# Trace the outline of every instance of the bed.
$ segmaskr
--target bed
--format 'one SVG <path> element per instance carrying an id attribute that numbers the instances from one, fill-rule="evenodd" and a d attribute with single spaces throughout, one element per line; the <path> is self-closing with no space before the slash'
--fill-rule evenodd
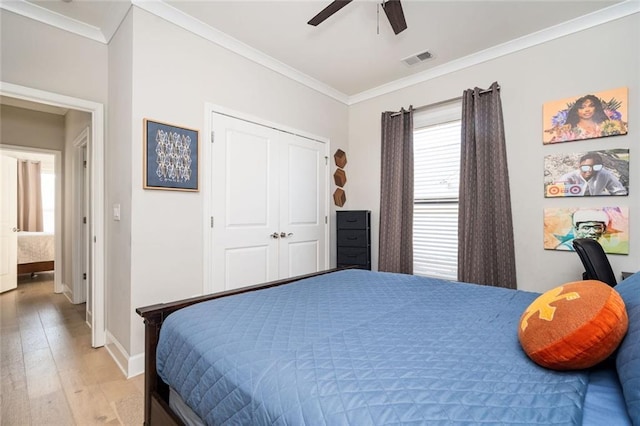
<path id="1" fill-rule="evenodd" d="M 17 272 L 19 274 L 42 272 L 54 270 L 54 234 L 45 232 L 28 232 L 22 231 L 18 233 L 18 252 L 17 259 L 18 263 Z"/>
<path id="2" fill-rule="evenodd" d="M 592 369 L 560 372 L 539 367 L 524 354 L 518 341 L 517 328 L 522 311 L 540 294 L 405 275 L 352 269 L 330 271 L 202 297 L 136 309 L 145 321 L 145 424 L 287 425 L 450 424 L 485 424 L 640 425 L 640 273 L 629 277 L 616 287 L 624 299 L 629 317 L 629 331 L 614 357 Z"/>

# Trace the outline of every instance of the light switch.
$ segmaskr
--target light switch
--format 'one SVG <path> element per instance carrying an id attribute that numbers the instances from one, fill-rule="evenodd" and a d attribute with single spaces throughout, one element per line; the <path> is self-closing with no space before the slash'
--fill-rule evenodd
<path id="1" fill-rule="evenodd" d="M 120 205 L 118 204 L 114 204 L 113 207 L 113 217 L 114 221 L 120 221 Z"/>

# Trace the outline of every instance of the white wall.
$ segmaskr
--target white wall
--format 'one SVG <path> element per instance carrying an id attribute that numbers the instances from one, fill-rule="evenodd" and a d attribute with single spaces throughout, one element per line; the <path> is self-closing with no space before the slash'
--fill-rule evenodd
<path id="1" fill-rule="evenodd" d="M 128 354 L 130 350 L 131 321 L 135 313 L 131 301 L 131 216 L 132 171 L 133 163 L 131 151 L 141 148 L 141 141 L 132 138 L 132 54 L 133 22 L 132 11 L 127 15 L 109 44 L 109 106 L 107 110 L 107 134 L 105 148 L 105 170 L 106 202 L 105 233 L 107 241 L 107 283 L 105 287 L 106 315 L 106 328 L 110 334 L 109 338 L 117 341 Z M 121 221 L 113 220 L 112 209 L 115 204 L 121 205 Z M 142 322 L 138 316 L 136 321 Z"/>
<path id="2" fill-rule="evenodd" d="M 54 114 L 36 111 L 5 105 L 0 105 L 0 118 L 2 121 L 0 128 L 0 142 L 4 144 L 62 151 L 64 150 L 65 119 L 63 115 Z"/>
<path id="3" fill-rule="evenodd" d="M 609 255 L 615 273 L 619 277 L 621 271 L 636 271 L 640 268 L 640 166 L 634 162 L 640 124 L 640 71 L 639 62 L 640 42 L 640 13 L 627 17 L 496 59 L 379 97 L 353 105 L 349 111 L 349 169 L 351 208 L 372 209 L 373 262 L 377 265 L 378 247 L 380 152 L 380 115 L 382 111 L 397 110 L 402 107 L 427 105 L 462 95 L 463 90 L 476 87 L 487 88 L 494 80 L 500 83 L 506 136 L 514 226 L 518 288 L 526 290 L 544 291 L 565 282 L 580 279 L 582 266 L 576 253 L 543 250 L 543 211 L 544 207 L 597 206 L 617 205 L 630 207 L 630 255 Z M 543 156 L 554 153 L 610 148 L 630 148 L 630 195 L 626 197 L 595 197 L 575 199 L 545 199 L 543 195 Z M 629 88 L 629 135 L 546 146 L 542 146 L 542 106 L 545 102 L 625 86 Z"/>
<path id="4" fill-rule="evenodd" d="M 121 154 L 131 156 L 132 177 L 131 236 L 131 273 L 132 307 L 119 315 L 131 315 L 131 355 L 143 352 L 143 322 L 132 310 L 137 307 L 201 294 L 203 286 L 203 233 L 210 230 L 204 226 L 205 195 L 210 189 L 209 183 L 200 179 L 200 192 L 196 193 L 142 189 L 142 157 L 143 119 L 148 118 L 201 130 L 200 143 L 207 143 L 207 136 L 201 132 L 206 128 L 205 106 L 208 102 L 289 127 L 330 139 L 332 144 L 330 153 L 347 144 L 347 107 L 343 104 L 252 62 L 138 8 L 133 7 L 133 100 L 131 144 L 130 152 Z M 207 167 L 206 158 L 200 157 L 201 173 Z"/>
<path id="5" fill-rule="evenodd" d="M 107 45 L 37 22 L 5 10 L 0 13 L 0 46 L 1 50 L 0 73 L 2 81 L 14 84 L 106 104 L 107 94 Z"/>

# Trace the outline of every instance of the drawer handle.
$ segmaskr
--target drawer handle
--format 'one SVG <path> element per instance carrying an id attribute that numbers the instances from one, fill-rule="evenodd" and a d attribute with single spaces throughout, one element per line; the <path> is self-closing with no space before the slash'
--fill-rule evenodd
<path id="1" fill-rule="evenodd" d="M 356 240 L 359 238 L 355 237 L 348 237 L 345 239 L 349 240 L 354 241 L 352 240 Z"/>
<path id="2" fill-rule="evenodd" d="M 356 222 L 359 220 L 355 219 L 348 219 L 345 221 L 349 222 L 354 223 L 352 222 Z"/>

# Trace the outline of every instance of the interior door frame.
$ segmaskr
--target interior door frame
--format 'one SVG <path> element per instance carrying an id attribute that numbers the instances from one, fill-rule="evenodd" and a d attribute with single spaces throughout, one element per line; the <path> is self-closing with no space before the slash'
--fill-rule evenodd
<path id="1" fill-rule="evenodd" d="M 242 120 L 320 142 L 326 146 L 324 155 L 327 162 L 330 148 L 330 139 L 286 126 L 215 104 L 207 102 L 205 104 L 204 135 L 208 140 L 201 144 L 202 154 L 201 158 L 211 164 L 213 163 L 213 150 L 211 146 L 214 142 L 213 113 L 223 114 L 236 119 Z M 201 165 L 199 169 L 204 171 L 201 177 L 201 190 L 204 196 L 204 207 L 203 228 L 209 232 L 203 232 L 203 294 L 211 293 L 214 287 L 212 282 L 213 272 L 213 264 L 211 260 L 213 252 L 213 239 L 211 230 L 214 226 L 212 189 L 210 185 L 212 175 L 211 167 Z M 330 265 L 329 259 L 330 255 L 330 209 L 329 196 L 324 199 L 326 216 L 324 257 L 326 266 Z M 330 173 L 325 173 L 325 194 L 329 194 Z"/>
<path id="2" fill-rule="evenodd" d="M 104 105 L 96 102 L 0 81 L 0 95 L 12 97 L 33 102 L 40 103 L 87 112 L 91 114 L 91 133 L 89 149 L 91 193 L 91 228 L 90 232 L 93 245 L 91 252 L 91 263 L 90 267 L 91 281 L 93 287 L 92 296 L 92 347 L 104 346 L 106 341 L 105 304 L 105 240 L 104 165 Z"/>
<path id="3" fill-rule="evenodd" d="M 64 266 L 62 259 L 62 208 L 62 152 L 58 150 L 44 149 L 40 148 L 20 146 L 14 145 L 0 144 L 0 151 L 11 151 L 29 153 L 34 153 L 52 155 L 54 158 L 55 186 L 54 205 L 54 224 L 55 228 L 54 237 L 54 263 L 55 267 L 54 280 L 54 293 L 63 293 L 64 289 L 62 281 Z"/>
<path id="4" fill-rule="evenodd" d="M 88 272 L 83 268 L 89 247 L 84 239 L 84 224 L 81 219 L 85 214 L 86 191 L 84 175 L 84 164 L 83 149 L 89 147 L 89 127 L 86 127 L 77 135 L 72 144 L 73 148 L 72 181 L 73 195 L 72 230 L 71 229 L 73 244 L 72 243 L 73 303 L 78 304 L 86 301 L 87 294 L 84 283 L 88 280 L 83 278 L 83 274 Z"/>

